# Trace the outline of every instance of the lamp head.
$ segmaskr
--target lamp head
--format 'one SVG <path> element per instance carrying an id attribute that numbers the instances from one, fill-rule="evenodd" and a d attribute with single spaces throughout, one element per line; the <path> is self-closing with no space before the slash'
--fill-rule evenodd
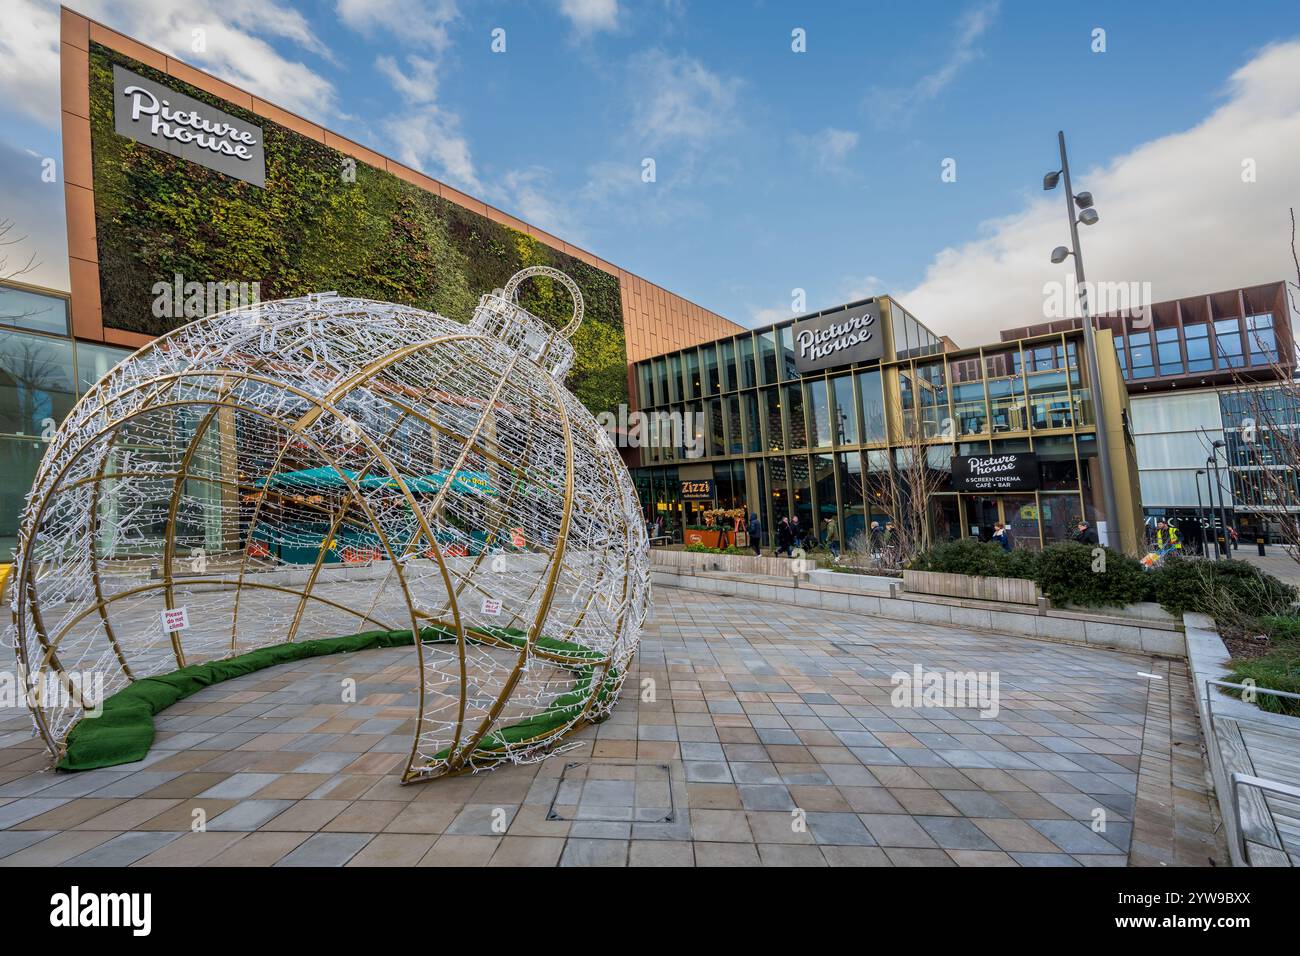
<path id="1" fill-rule="evenodd" d="M 1050 191 L 1054 189 L 1058 183 L 1062 172 L 1058 170 L 1044 175 L 1043 180 L 1043 187 L 1044 191 Z"/>
<path id="2" fill-rule="evenodd" d="M 1092 194 L 1088 190 L 1075 195 L 1074 200 L 1077 206 L 1081 209 L 1085 209 L 1094 206 L 1094 200 Z"/>
<path id="3" fill-rule="evenodd" d="M 1060 264 L 1071 254 L 1069 249 L 1064 246 L 1057 246 L 1052 252 L 1050 261 L 1054 264 Z"/>
<path id="4" fill-rule="evenodd" d="M 1099 221 L 1099 216 L 1096 210 L 1090 207 L 1082 210 L 1079 216 L 1079 222 L 1085 225 L 1092 225 Z"/>

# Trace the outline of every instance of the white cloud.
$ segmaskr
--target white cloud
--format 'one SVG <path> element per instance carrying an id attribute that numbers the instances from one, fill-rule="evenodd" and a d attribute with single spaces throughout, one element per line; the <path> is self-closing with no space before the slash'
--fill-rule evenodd
<path id="1" fill-rule="evenodd" d="M 703 176 L 720 176 L 736 158 L 720 152 L 719 145 L 741 128 L 739 97 L 743 81 L 716 73 L 694 58 L 653 49 L 635 55 L 627 65 L 625 99 L 630 120 L 612 139 L 608 154 L 587 166 L 587 178 L 576 199 L 589 216 L 613 212 L 625 221 L 630 219 L 662 225 L 698 217 L 705 205 L 687 192 Z M 655 162 L 655 182 L 643 180 L 643 163 L 647 158 Z"/>
<path id="2" fill-rule="evenodd" d="M 636 56 L 631 65 L 633 125 L 647 146 L 680 145 L 698 148 L 735 127 L 738 96 L 743 81 L 713 73 L 699 61 L 686 55 L 672 56 L 661 50 L 650 50 Z"/>
<path id="3" fill-rule="evenodd" d="M 404 73 L 392 56 L 381 56 L 376 59 L 375 65 L 377 70 L 387 78 L 395 90 L 406 101 L 414 104 L 431 103 L 437 101 L 438 85 L 437 64 L 427 58 L 411 55 L 405 58 L 409 71 Z"/>
<path id="4" fill-rule="evenodd" d="M 878 123 L 883 124 L 901 115 L 905 116 L 924 103 L 934 99 L 955 80 L 960 71 L 981 56 L 979 41 L 985 34 L 997 16 L 1001 0 L 986 0 L 960 15 L 950 51 L 946 61 L 921 77 L 911 86 L 890 88 L 873 87 L 867 98 L 868 107 Z"/>
<path id="5" fill-rule="evenodd" d="M 796 150 L 811 161 L 822 171 L 843 171 L 849 155 L 856 147 L 860 138 L 857 132 L 829 127 L 812 134 L 792 133 L 791 140 Z"/>
<path id="6" fill-rule="evenodd" d="M 620 13 L 619 0 L 559 0 L 560 13 L 569 20 L 578 34 L 584 36 L 601 31 L 612 31 L 618 28 Z"/>
<path id="7" fill-rule="evenodd" d="M 443 110 L 435 104 L 427 104 L 404 113 L 391 115 L 380 122 L 381 130 L 395 146 L 397 159 L 409 166 L 445 180 L 452 185 L 468 192 L 481 195 L 484 188 L 478 177 L 468 141 L 461 132 L 459 118 L 455 113 Z"/>
<path id="8" fill-rule="evenodd" d="M 385 33 L 402 43 L 410 45 L 427 45 L 433 54 L 440 54 L 450 46 L 449 28 L 460 16 L 456 0 L 338 0 L 336 8 L 340 18 L 350 28 L 368 37 L 373 37 L 379 33 Z"/>
<path id="9" fill-rule="evenodd" d="M 59 15 L 57 6 L 36 0 L 7 0 L 4 29 L 0 31 L 0 98 L 10 107 L 48 127 L 57 128 L 60 123 L 59 94 Z"/>
<path id="10" fill-rule="evenodd" d="M 297 10 L 276 0 L 83 0 L 78 5 L 79 12 L 281 106 L 315 119 L 327 119 L 338 115 L 337 95 L 332 83 L 300 61 L 279 53 L 264 37 L 286 40 L 307 52 L 330 59 L 329 51 Z M 196 49 L 196 30 L 202 30 L 203 49 Z"/>
<path id="11" fill-rule="evenodd" d="M 569 208 L 553 200 L 557 192 L 547 169 L 535 166 L 526 169 L 509 171 L 503 178 L 500 189 L 493 192 L 519 216 L 527 222 L 575 244 L 582 245 L 584 241 L 582 229 Z"/>
<path id="12" fill-rule="evenodd" d="M 370 38 L 382 32 L 404 44 L 421 46 L 421 52 L 406 55 L 400 64 L 393 55 L 380 55 L 374 63 L 407 107 L 382 118 L 377 125 L 392 144 L 400 161 L 463 190 L 482 196 L 484 192 L 468 139 L 463 134 L 459 115 L 439 102 L 440 75 L 447 69 L 447 53 L 452 43 L 450 30 L 461 15 L 454 0 L 338 0 L 337 9 L 345 24 Z"/>
<path id="13" fill-rule="evenodd" d="M 1093 192 L 1101 218 L 1097 226 L 1080 227 L 1088 282 L 1149 282 L 1154 302 L 1292 277 L 1289 207 L 1300 203 L 1300 40 L 1266 47 L 1230 77 L 1224 102 L 1197 126 L 1143 144 L 1103 167 L 1083 168 L 1079 158 L 1087 149 L 1086 141 L 1072 141 L 1074 189 Z M 1060 187 L 1049 195 L 1040 193 L 1018 213 L 983 224 L 981 238 L 939 251 L 916 288 L 899 292 L 900 302 L 938 333 L 949 333 L 962 345 L 972 345 L 996 339 L 998 330 L 1044 320 L 1044 283 L 1063 281 L 1074 265 L 1052 266 L 1047 259 L 1054 246 L 1070 244 Z M 1258 181 L 1243 183 L 1243 161 L 1254 161 Z M 1055 146 L 1045 142 L 1044 167 L 1049 165 Z"/>

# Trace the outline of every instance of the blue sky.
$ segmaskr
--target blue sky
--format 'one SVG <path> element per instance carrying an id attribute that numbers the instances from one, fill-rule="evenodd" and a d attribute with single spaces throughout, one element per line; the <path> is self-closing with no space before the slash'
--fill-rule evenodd
<path id="1" fill-rule="evenodd" d="M 309 0 L 75 0 L 70 5 L 438 177 L 742 324 L 790 315 L 792 289 L 804 289 L 809 310 L 878 291 L 895 293 L 928 324 L 971 345 L 989 329 L 1036 320 L 1043 284 L 1062 276 L 1046 259 L 1052 245 L 1067 242 L 1059 193 L 1044 197 L 1038 183 L 1056 165 L 1055 132 L 1066 129 L 1078 188 L 1093 188 L 1103 220 L 1085 238 L 1089 264 L 1117 280 L 1150 282 L 1156 300 L 1287 276 L 1287 206 L 1300 204 L 1294 148 L 1300 125 L 1300 7 L 1291 2 L 1089 3 L 755 3 L 678 0 L 528 0 L 524 2 Z M 55 8 L 42 0 L 0 0 L 9 40 L 0 57 L 0 202 L 31 220 L 33 241 L 58 244 L 44 233 L 39 205 L 57 200 L 57 189 L 30 193 L 22 184 L 37 156 L 59 155 L 58 129 L 41 105 L 57 97 Z M 1243 185 L 1239 164 L 1258 155 L 1258 179 Z M 505 29 L 506 53 L 491 52 L 493 29 Z M 791 51 L 793 29 L 806 30 L 806 53 Z M 944 159 L 956 160 L 956 182 L 940 181 Z M 656 182 L 641 182 L 642 160 L 656 163 Z M 206 50 L 190 49 L 195 28 L 205 30 Z M 1092 51 L 1095 28 L 1105 29 L 1105 52 Z"/>

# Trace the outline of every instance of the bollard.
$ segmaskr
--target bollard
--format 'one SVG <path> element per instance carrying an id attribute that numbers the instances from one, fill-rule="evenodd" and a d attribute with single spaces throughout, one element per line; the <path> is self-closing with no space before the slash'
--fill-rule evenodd
<path id="1" fill-rule="evenodd" d="M 1262 537 L 1258 537 L 1256 541 L 1258 548 L 1258 552 L 1259 556 L 1266 556 L 1265 545 L 1265 539 Z"/>

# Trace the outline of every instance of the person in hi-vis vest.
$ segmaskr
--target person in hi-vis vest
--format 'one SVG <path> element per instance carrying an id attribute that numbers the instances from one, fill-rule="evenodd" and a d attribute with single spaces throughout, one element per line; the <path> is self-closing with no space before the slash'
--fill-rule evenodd
<path id="1" fill-rule="evenodd" d="M 1162 518 L 1157 523 L 1155 533 L 1155 542 L 1157 550 L 1163 551 L 1167 549 L 1182 549 L 1182 543 L 1176 528 L 1171 526 Z"/>

